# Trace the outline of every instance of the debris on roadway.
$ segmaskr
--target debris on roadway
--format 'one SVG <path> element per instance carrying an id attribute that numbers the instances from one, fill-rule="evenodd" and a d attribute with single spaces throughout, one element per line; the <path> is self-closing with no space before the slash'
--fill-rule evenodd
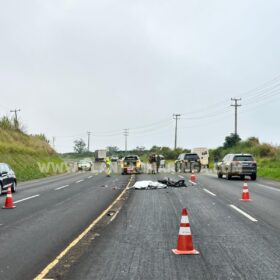
<path id="1" fill-rule="evenodd" d="M 187 187 L 186 183 L 185 185 L 185 180 L 182 179 L 177 181 L 174 181 L 169 178 L 164 178 L 166 179 L 155 181 L 140 181 L 136 182 L 132 188 L 140 190 L 145 189 L 143 190 L 154 189 L 161 189 L 169 187 L 173 187 L 177 188 L 182 187 Z"/>
<path id="2" fill-rule="evenodd" d="M 170 180 L 170 178 L 166 178 L 162 180 L 158 180 L 158 182 L 166 185 L 169 187 L 187 187 L 186 183 L 185 185 L 185 180 L 183 179 L 176 181 Z"/>
<path id="3" fill-rule="evenodd" d="M 153 181 L 137 181 L 132 188 L 140 190 L 157 189 L 162 189 L 167 188 L 167 185 L 159 182 Z"/>

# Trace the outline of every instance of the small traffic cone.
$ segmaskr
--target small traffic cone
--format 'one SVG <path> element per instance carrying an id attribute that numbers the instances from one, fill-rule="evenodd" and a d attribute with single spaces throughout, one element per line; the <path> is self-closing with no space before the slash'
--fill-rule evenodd
<path id="1" fill-rule="evenodd" d="M 5 204 L 6 205 L 1 208 L 6 209 L 12 209 L 17 207 L 13 204 L 13 202 L 11 188 L 11 186 L 9 186 L 8 188 Z"/>
<path id="2" fill-rule="evenodd" d="M 196 182 L 196 176 L 194 170 L 192 170 L 192 174 L 190 178 L 190 181 L 194 183 Z"/>
<path id="3" fill-rule="evenodd" d="M 245 181 L 243 185 L 243 187 L 242 198 L 239 200 L 244 201 L 249 201 L 251 200 L 250 197 L 248 186 L 247 182 Z"/>
<path id="4" fill-rule="evenodd" d="M 176 249 L 172 249 L 173 253 L 177 255 L 196 255 L 200 253 L 198 251 L 194 249 L 193 244 L 192 237 L 188 215 L 187 209 L 185 207 L 182 211 L 182 215 L 181 220 L 179 233 L 178 238 L 177 247 Z"/>

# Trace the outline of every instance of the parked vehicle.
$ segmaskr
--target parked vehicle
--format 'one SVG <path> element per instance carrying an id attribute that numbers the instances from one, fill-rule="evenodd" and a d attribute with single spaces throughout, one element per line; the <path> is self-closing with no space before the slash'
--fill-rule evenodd
<path id="1" fill-rule="evenodd" d="M 93 164 L 91 160 L 89 160 L 83 159 L 85 160 L 80 160 L 77 165 L 78 169 L 78 171 L 82 171 L 82 170 L 86 171 L 90 171 L 92 170 L 92 166 Z"/>
<path id="2" fill-rule="evenodd" d="M 164 156 L 163 155 L 159 155 L 160 159 L 160 168 L 165 168 L 166 167 L 165 160 Z"/>
<path id="3" fill-rule="evenodd" d="M 183 173 L 187 171 L 191 172 L 194 170 L 196 170 L 196 172 L 200 172 L 201 170 L 201 163 L 198 154 L 194 153 L 182 153 L 184 154 L 180 154 L 178 158 L 175 162 L 175 172 L 183 172 Z"/>
<path id="4" fill-rule="evenodd" d="M 120 159 L 116 156 L 112 156 L 111 159 L 112 162 L 116 162 Z"/>
<path id="5" fill-rule="evenodd" d="M 122 174 L 125 175 L 123 174 L 141 173 L 142 169 L 142 164 L 140 159 L 139 156 L 135 155 L 128 155 L 130 156 L 125 156 L 121 162 Z"/>
<path id="6" fill-rule="evenodd" d="M 107 151 L 106 149 L 102 149 L 100 150 L 96 150 L 95 153 L 95 162 L 100 162 L 104 161 L 107 156 Z"/>
<path id="7" fill-rule="evenodd" d="M 11 186 L 11 188 L 12 192 L 16 192 L 17 181 L 16 176 L 14 172 L 8 164 L 4 163 L 0 163 L 0 195 L 4 192 L 2 191 L 7 191 L 8 187 Z"/>
<path id="8" fill-rule="evenodd" d="M 233 176 L 238 176 L 242 179 L 244 180 L 245 176 L 250 176 L 252 180 L 256 180 L 257 176 L 257 164 L 252 155 L 250 154 L 228 154 L 223 158 L 222 162 L 217 163 L 217 174 L 218 178 L 222 178 L 224 174 L 229 181 Z"/>
<path id="9" fill-rule="evenodd" d="M 208 169 L 209 165 L 209 153 L 207 148 L 203 147 L 197 147 L 199 148 L 194 148 L 190 151 L 193 153 L 195 153 L 199 156 L 202 168 L 203 167 L 207 167 Z"/>

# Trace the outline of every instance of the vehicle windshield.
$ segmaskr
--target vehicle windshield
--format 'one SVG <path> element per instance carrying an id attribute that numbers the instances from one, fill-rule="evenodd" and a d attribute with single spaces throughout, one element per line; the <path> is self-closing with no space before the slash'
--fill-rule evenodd
<path id="1" fill-rule="evenodd" d="M 185 156 L 185 160 L 195 160 L 199 159 L 198 155 L 196 154 L 188 154 L 186 155 Z"/>
<path id="2" fill-rule="evenodd" d="M 239 156 L 234 156 L 233 161 L 254 161 L 253 157 L 249 155 L 237 155 Z"/>
<path id="3" fill-rule="evenodd" d="M 136 156 L 128 156 L 123 159 L 125 160 L 127 161 L 128 160 L 138 160 L 138 157 Z"/>

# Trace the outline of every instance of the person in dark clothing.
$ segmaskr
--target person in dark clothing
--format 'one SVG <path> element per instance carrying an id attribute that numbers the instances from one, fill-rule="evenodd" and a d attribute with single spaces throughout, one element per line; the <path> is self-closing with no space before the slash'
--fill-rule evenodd
<path id="1" fill-rule="evenodd" d="M 156 172 L 159 173 L 160 164 L 161 160 L 160 155 L 156 155 Z"/>

